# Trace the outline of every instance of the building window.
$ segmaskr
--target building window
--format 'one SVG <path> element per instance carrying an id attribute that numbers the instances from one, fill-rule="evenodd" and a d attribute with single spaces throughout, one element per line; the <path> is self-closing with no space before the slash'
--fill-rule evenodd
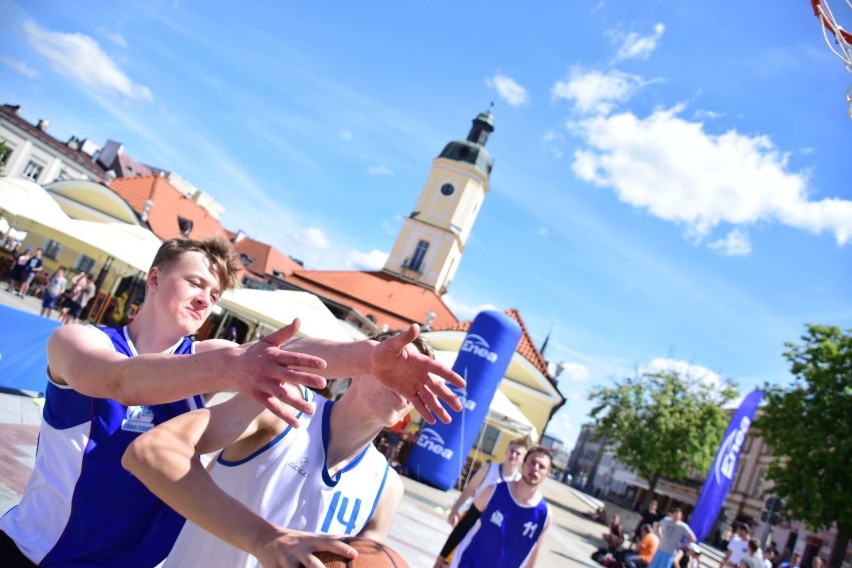
<path id="1" fill-rule="evenodd" d="M 36 181 L 43 170 L 43 166 L 38 164 L 30 159 L 25 167 L 22 172 L 23 177 Z"/>
<path id="2" fill-rule="evenodd" d="M 70 174 L 65 168 L 61 169 L 57 177 L 57 180 L 62 181 L 66 180 L 71 179 L 71 175 Z"/>
<path id="3" fill-rule="evenodd" d="M 482 435 L 482 442 L 481 451 L 493 455 L 496 444 L 500 436 L 500 430 L 490 425 L 486 424 L 484 433 Z"/>
<path id="4" fill-rule="evenodd" d="M 5 166 L 13 150 L 7 141 L 0 139 L 0 167 Z"/>
<path id="5" fill-rule="evenodd" d="M 421 239 L 418 243 L 414 254 L 410 260 L 407 267 L 417 272 L 420 272 L 420 268 L 424 259 L 426 253 L 429 247 L 429 243 Z"/>
<path id="6" fill-rule="evenodd" d="M 92 273 L 95 265 L 95 260 L 83 254 L 81 254 L 78 259 L 75 267 L 78 271 L 83 272 Z"/>
<path id="7" fill-rule="evenodd" d="M 62 244 L 58 242 L 48 238 L 43 248 L 43 255 L 48 258 L 52 260 L 57 260 L 59 254 L 62 248 Z"/>

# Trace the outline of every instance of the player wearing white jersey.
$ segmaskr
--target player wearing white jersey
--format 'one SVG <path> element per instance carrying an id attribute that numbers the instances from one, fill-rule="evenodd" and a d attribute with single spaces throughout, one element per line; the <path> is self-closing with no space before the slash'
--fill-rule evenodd
<path id="1" fill-rule="evenodd" d="M 123 464 L 154 492 L 188 520 L 165 566 L 207 565 L 248 566 L 272 566 L 291 558 L 287 532 L 304 531 L 341 535 L 358 535 L 381 541 L 387 536 L 396 514 L 403 491 L 402 482 L 370 442 L 383 428 L 393 425 L 412 408 L 410 403 L 367 374 L 356 378 L 341 399 L 333 404 L 318 397 L 315 417 L 299 417 L 303 427 L 297 431 L 252 400 L 239 396 L 219 405 L 178 417 L 139 437 L 126 452 Z M 201 465 L 200 455 L 224 448 L 210 472 Z M 424 353 L 432 355 L 428 345 L 420 338 L 413 344 Z"/>

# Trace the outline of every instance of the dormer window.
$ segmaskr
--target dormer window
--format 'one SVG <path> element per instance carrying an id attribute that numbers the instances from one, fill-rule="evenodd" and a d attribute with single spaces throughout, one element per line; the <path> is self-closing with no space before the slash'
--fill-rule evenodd
<path id="1" fill-rule="evenodd" d="M 177 217 L 178 222 L 179 230 L 182 236 L 188 237 L 191 232 L 193 228 L 193 221 L 180 216 Z"/>

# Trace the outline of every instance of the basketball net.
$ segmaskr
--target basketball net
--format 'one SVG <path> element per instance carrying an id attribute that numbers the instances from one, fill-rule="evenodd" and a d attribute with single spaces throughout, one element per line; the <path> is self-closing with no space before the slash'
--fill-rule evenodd
<path id="1" fill-rule="evenodd" d="M 843 61 L 847 70 L 852 74 L 852 35 L 838 24 L 831 10 L 827 0 L 811 0 L 815 15 L 821 20 L 824 39 L 829 48 L 837 57 Z M 849 106 L 848 115 L 852 119 L 852 83 L 845 94 Z M 845 0 L 847 7 L 852 11 L 852 0 Z"/>

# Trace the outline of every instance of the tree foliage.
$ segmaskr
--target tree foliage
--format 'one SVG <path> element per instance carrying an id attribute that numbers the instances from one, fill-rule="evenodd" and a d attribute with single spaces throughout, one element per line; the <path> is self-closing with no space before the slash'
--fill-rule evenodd
<path id="1" fill-rule="evenodd" d="M 646 500 L 650 500 L 659 479 L 664 478 L 683 481 L 693 469 L 703 472 L 709 469 L 729 419 L 722 406 L 734 398 L 735 392 L 732 384 L 710 385 L 699 379 L 692 379 L 673 370 L 615 381 L 613 386 L 596 388 L 589 394 L 595 405 L 591 412 L 597 438 L 606 442 L 620 462 L 648 481 L 650 490 Z"/>
<path id="2" fill-rule="evenodd" d="M 773 451 L 775 459 L 768 467 L 766 476 L 773 484 L 771 492 L 784 499 L 787 517 L 803 521 L 813 530 L 828 528 L 836 521 L 839 534 L 834 552 L 844 555 L 852 526 L 852 334 L 831 326 L 809 325 L 807 334 L 801 337 L 802 344 L 787 343 L 784 356 L 790 362 L 794 381 L 789 387 L 766 385 L 766 407 L 755 425 Z M 832 553 L 831 566 L 840 566 L 839 562 Z"/>

